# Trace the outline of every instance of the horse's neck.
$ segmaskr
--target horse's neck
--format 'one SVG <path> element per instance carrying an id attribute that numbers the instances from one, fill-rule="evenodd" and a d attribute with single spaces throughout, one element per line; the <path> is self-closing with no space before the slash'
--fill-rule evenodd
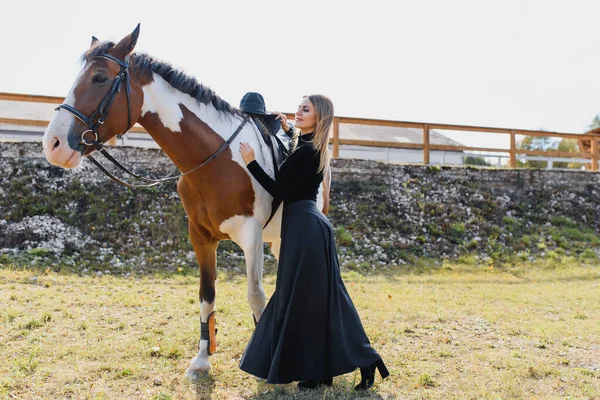
<path id="1" fill-rule="evenodd" d="M 153 74 L 153 81 L 142 87 L 143 93 L 143 104 L 139 122 L 178 167 L 182 170 L 189 170 L 210 157 L 235 130 L 241 121 L 235 116 L 226 117 L 221 114 L 210 104 L 202 104 L 189 95 L 176 90 L 159 75 Z"/>

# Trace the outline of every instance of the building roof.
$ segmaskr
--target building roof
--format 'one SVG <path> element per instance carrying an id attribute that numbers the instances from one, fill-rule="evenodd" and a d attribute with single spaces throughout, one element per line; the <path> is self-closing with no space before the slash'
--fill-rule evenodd
<path id="1" fill-rule="evenodd" d="M 423 144 L 423 130 L 418 128 L 409 128 L 352 124 L 345 124 L 341 123 L 339 126 L 340 135 L 340 139 L 361 140 L 406 143 Z M 451 139 L 435 130 L 430 130 L 430 144 L 441 145 L 447 145 L 462 146 L 464 145 Z"/>

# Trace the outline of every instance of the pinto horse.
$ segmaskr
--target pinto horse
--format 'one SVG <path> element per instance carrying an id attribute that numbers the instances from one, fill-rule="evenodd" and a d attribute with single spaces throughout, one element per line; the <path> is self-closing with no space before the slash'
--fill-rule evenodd
<path id="1" fill-rule="evenodd" d="M 187 230 L 199 264 L 199 291 L 201 318 L 201 332 L 198 353 L 191 361 L 185 376 L 196 380 L 200 373 L 210 371 L 209 356 L 216 350 L 215 305 L 216 251 L 220 240 L 232 240 L 240 246 L 244 253 L 247 271 L 247 296 L 255 321 L 260 319 L 267 302 L 262 282 L 263 268 L 263 242 L 270 243 L 273 254 L 278 258 L 280 242 L 281 206 L 265 228 L 271 214 L 272 198 L 249 173 L 238 150 L 240 142 L 249 142 L 255 150 L 257 161 L 273 176 L 272 157 L 251 119 L 191 77 L 164 62 L 147 55 L 133 52 L 140 32 L 138 27 L 117 43 L 99 41 L 93 36 L 91 46 L 82 57 L 83 66 L 63 104 L 59 106 L 44 135 L 43 148 L 47 159 L 51 164 L 67 168 L 75 168 L 95 150 L 102 150 L 102 144 L 130 129 L 136 122 L 143 126 L 181 172 L 177 184 L 177 190 L 189 221 Z M 329 184 L 324 184 L 319 191 L 318 204 L 325 213 L 328 206 Z"/>

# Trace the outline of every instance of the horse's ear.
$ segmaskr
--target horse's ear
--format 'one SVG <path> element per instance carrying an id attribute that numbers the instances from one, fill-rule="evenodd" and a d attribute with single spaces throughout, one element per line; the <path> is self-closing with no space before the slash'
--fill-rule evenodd
<path id="1" fill-rule="evenodd" d="M 92 40 L 90 46 L 91 47 L 92 47 L 99 43 L 99 39 L 94 36 L 92 36 Z"/>
<path id="2" fill-rule="evenodd" d="M 134 49 L 139 35 L 140 27 L 139 23 L 132 33 L 124 37 L 115 47 L 115 51 L 120 55 L 124 57 L 130 54 Z"/>

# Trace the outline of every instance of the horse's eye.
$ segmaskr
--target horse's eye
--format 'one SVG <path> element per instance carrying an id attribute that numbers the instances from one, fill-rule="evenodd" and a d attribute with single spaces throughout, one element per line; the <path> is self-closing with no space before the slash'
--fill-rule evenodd
<path id="1" fill-rule="evenodd" d="M 92 82 L 95 83 L 103 83 L 107 81 L 108 79 L 108 77 L 106 75 L 102 74 L 97 74 L 92 78 Z"/>

